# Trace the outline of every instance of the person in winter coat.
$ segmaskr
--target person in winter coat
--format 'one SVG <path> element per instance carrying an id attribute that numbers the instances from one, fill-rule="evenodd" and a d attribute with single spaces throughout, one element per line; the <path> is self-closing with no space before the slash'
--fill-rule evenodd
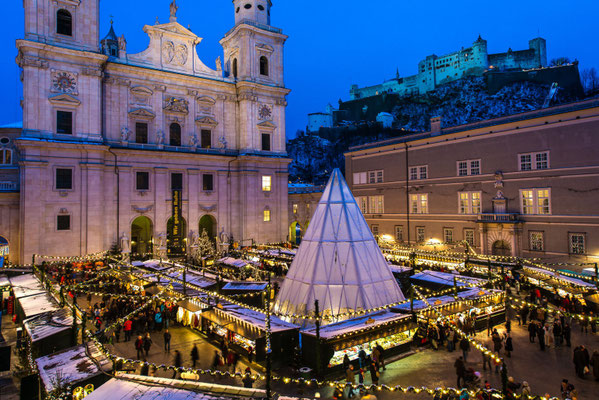
<path id="1" fill-rule="evenodd" d="M 493 345 L 493 349 L 495 353 L 500 354 L 502 347 L 503 346 L 501 337 L 496 329 L 493 332 L 492 337 Z"/>
<path id="2" fill-rule="evenodd" d="M 182 366 L 182 358 L 180 352 L 177 350 L 175 350 L 174 365 L 176 367 L 174 371 L 172 379 L 175 379 L 177 373 L 179 368 Z"/>
<path id="3" fill-rule="evenodd" d="M 127 319 L 124 323 L 123 328 L 125 335 L 125 342 L 126 342 L 130 341 L 131 337 L 132 329 L 132 321 L 129 319 Z"/>
<path id="4" fill-rule="evenodd" d="M 539 324 L 538 326 L 537 324 L 537 335 L 539 340 L 540 350 L 543 351 L 545 350 L 545 336 L 543 327 Z"/>
<path id="5" fill-rule="evenodd" d="M 350 363 L 349 355 L 345 354 L 343 360 L 342 365 L 343 363 L 343 370 L 346 371 L 348 370 Z"/>
<path id="6" fill-rule="evenodd" d="M 378 368 L 377 364 L 373 361 L 372 361 L 369 368 L 370 370 L 371 378 L 372 382 L 374 385 L 378 385 L 379 379 L 379 375 Z"/>
<path id="7" fill-rule="evenodd" d="M 140 360 L 143 358 L 143 347 L 144 341 L 142 336 L 140 335 L 135 342 L 135 346 L 137 353 L 137 359 Z"/>
<path id="8" fill-rule="evenodd" d="M 461 388 L 461 383 L 462 381 L 463 383 L 466 370 L 465 362 L 464 361 L 463 357 L 459 357 L 454 363 L 454 367 L 456 371 L 457 379 L 457 388 Z"/>
<path id="9" fill-rule="evenodd" d="M 154 316 L 154 318 L 156 330 L 160 332 L 162 329 L 163 317 L 161 312 L 159 311 L 158 310 Z"/>
<path id="10" fill-rule="evenodd" d="M 163 335 L 164 337 L 164 348 L 165 352 L 170 352 L 171 333 L 170 333 L 168 329 L 166 329 Z"/>
<path id="11" fill-rule="evenodd" d="M 254 380 L 251 375 L 251 371 L 249 367 L 245 369 L 245 375 L 243 379 L 242 379 L 244 386 L 244 388 L 252 388 L 253 386 Z"/>
<path id="12" fill-rule="evenodd" d="M 364 368 L 366 365 L 366 360 L 367 356 L 365 351 L 364 351 L 363 347 L 360 347 L 360 352 L 359 350 L 358 356 L 359 364 L 360 368 Z"/>
<path id="13" fill-rule="evenodd" d="M 592 356 L 590 361 L 593 371 L 593 375 L 596 381 L 599 381 L 599 351 L 595 350 Z"/>
<path id="14" fill-rule="evenodd" d="M 467 361 L 468 354 L 470 350 L 470 344 L 468 340 L 464 337 L 460 342 L 460 349 L 462 350 L 463 354 L 463 360 L 465 364 Z"/>
<path id="15" fill-rule="evenodd" d="M 194 344 L 190 354 L 192 362 L 192 368 L 195 368 L 196 364 L 196 363 L 199 359 L 199 352 L 197 347 L 198 346 Z"/>
<path id="16" fill-rule="evenodd" d="M 352 384 L 353 386 L 355 383 L 355 376 L 353 364 L 352 366 L 351 363 L 346 371 L 346 382 L 349 389 L 348 392 L 347 397 L 348 399 L 354 396 L 355 395 Z"/>
<path id="17" fill-rule="evenodd" d="M 537 331 L 537 327 L 535 322 L 533 321 L 531 321 L 528 327 L 529 337 L 529 341 L 532 343 L 534 343 Z"/>
<path id="18" fill-rule="evenodd" d="M 528 399 L 527 395 L 528 396 L 531 396 L 532 394 L 531 388 L 530 387 L 527 381 L 523 381 L 522 383 L 522 387 L 521 394 L 523 397 L 523 399 Z"/>
<path id="19" fill-rule="evenodd" d="M 146 334 L 143 340 L 143 347 L 145 351 L 145 355 L 146 359 L 147 359 L 152 343 L 149 333 L 146 333 Z"/>
<path id="20" fill-rule="evenodd" d="M 383 368 L 383 372 L 384 371 L 386 370 L 384 358 L 384 350 L 382 346 L 377 342 L 376 343 L 376 349 L 378 350 L 379 360 L 379 366 Z"/>
<path id="21" fill-rule="evenodd" d="M 570 326 L 566 321 L 563 325 L 563 329 L 562 331 L 563 337 L 568 347 L 571 347 L 571 330 Z"/>
<path id="22" fill-rule="evenodd" d="M 573 362 L 575 366 L 575 371 L 577 376 L 584 379 L 584 370 L 585 366 L 588 366 L 590 362 L 590 358 L 587 350 L 581 345 L 574 349 L 573 356 Z"/>
<path id="23" fill-rule="evenodd" d="M 511 357 L 511 353 L 513 350 L 513 344 L 512 337 L 509 335 L 508 335 L 505 342 L 505 349 L 506 355 L 507 357 Z"/>

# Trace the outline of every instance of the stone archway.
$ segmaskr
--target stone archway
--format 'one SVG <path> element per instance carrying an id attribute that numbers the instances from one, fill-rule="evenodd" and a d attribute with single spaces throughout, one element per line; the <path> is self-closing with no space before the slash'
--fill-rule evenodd
<path id="1" fill-rule="evenodd" d="M 153 224 L 149 217 L 143 216 L 139 216 L 132 221 L 131 228 L 131 253 L 139 255 L 153 253 Z"/>
<path id="2" fill-rule="evenodd" d="M 291 224 L 291 225 L 289 229 L 289 240 L 291 244 L 298 245 L 301 243 L 302 236 L 303 232 L 300 224 L 296 221 Z"/>
<path id="3" fill-rule="evenodd" d="M 508 242 L 507 242 L 503 240 L 498 240 L 493 243 L 492 248 L 492 255 L 501 256 L 510 256 L 512 255 L 512 251 L 511 247 Z"/>
<path id="4" fill-rule="evenodd" d="M 199 223 L 199 228 L 198 232 L 201 237 L 203 231 L 205 230 L 209 238 L 214 242 L 216 241 L 217 231 L 217 221 L 212 215 L 206 214 L 200 218 Z"/>
<path id="5" fill-rule="evenodd" d="M 186 221 L 182 216 L 180 219 L 180 226 L 175 229 L 174 219 L 172 216 L 167 222 L 167 253 L 168 257 L 184 257 L 186 253 L 187 247 L 187 226 Z"/>

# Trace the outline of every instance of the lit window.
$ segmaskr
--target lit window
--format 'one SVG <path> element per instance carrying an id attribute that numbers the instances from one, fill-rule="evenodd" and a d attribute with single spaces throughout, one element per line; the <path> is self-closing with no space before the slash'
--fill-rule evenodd
<path id="1" fill-rule="evenodd" d="M 271 191 L 272 183 L 272 177 L 270 176 L 262 176 L 262 191 L 266 192 L 270 192 Z"/>
<path id="2" fill-rule="evenodd" d="M 424 242 L 425 240 L 425 228 L 423 227 L 416 227 L 416 241 L 419 242 Z"/>
<path id="3" fill-rule="evenodd" d="M 264 222 L 270 222 L 271 220 L 271 211 L 267 209 L 268 210 L 264 210 L 263 214 L 263 218 Z"/>
<path id="4" fill-rule="evenodd" d="M 298 213 L 298 204 L 293 204 L 293 213 L 294 215 Z"/>
<path id="5" fill-rule="evenodd" d="M 356 200 L 359 207 L 363 215 L 368 213 L 368 198 L 364 196 L 360 197 L 357 197 Z"/>
<path id="6" fill-rule="evenodd" d="M 370 214 L 383 214 L 384 212 L 384 196 L 371 196 L 369 197 L 368 197 L 370 205 Z"/>
<path id="7" fill-rule="evenodd" d="M 586 250 L 585 246 L 586 238 L 584 233 L 569 233 L 569 245 L 571 254 L 585 254 Z"/>
<path id="8" fill-rule="evenodd" d="M 459 214 L 481 214 L 481 192 L 459 192 Z"/>
<path id="9" fill-rule="evenodd" d="M 525 171 L 545 169 L 549 169 L 549 151 L 544 152 L 521 154 L 519 156 L 520 163 L 519 164 L 520 171 Z"/>
<path id="10" fill-rule="evenodd" d="M 414 214 L 424 214 L 428 213 L 428 194 L 410 194 L 411 212 Z"/>
<path id="11" fill-rule="evenodd" d="M 403 226 L 395 226 L 395 240 L 398 242 L 402 242 L 403 240 Z"/>
<path id="12" fill-rule="evenodd" d="M 544 251 L 544 233 L 542 232 L 538 232 L 530 231 L 529 234 L 529 247 L 531 251 Z"/>
<path id="13" fill-rule="evenodd" d="M 524 189 L 520 191 L 521 205 L 521 210 L 522 214 L 531 215 L 547 215 L 551 213 L 550 189 Z"/>
<path id="14" fill-rule="evenodd" d="M 9 149 L 0 149 L 0 164 L 3 165 L 8 165 L 12 164 L 12 151 Z"/>
<path id="15" fill-rule="evenodd" d="M 453 228 L 444 228 L 444 242 L 447 243 L 453 243 Z"/>
<path id="16" fill-rule="evenodd" d="M 464 240 L 471 246 L 475 246 L 474 231 L 473 229 L 464 229 Z"/>

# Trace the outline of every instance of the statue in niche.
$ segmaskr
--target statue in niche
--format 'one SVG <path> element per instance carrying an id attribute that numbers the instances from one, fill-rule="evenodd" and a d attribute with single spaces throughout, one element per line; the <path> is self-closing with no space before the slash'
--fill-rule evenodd
<path id="1" fill-rule="evenodd" d="M 126 141 L 128 141 L 130 133 L 130 131 L 128 127 L 123 127 L 121 130 L 121 140 L 125 142 Z"/>
<path id="2" fill-rule="evenodd" d="M 216 71 L 218 72 L 222 72 L 222 63 L 221 58 L 219 55 L 216 59 Z"/>
<path id="3" fill-rule="evenodd" d="M 164 232 L 160 232 L 157 236 L 157 245 L 159 250 L 162 249 L 166 249 L 166 235 Z"/>

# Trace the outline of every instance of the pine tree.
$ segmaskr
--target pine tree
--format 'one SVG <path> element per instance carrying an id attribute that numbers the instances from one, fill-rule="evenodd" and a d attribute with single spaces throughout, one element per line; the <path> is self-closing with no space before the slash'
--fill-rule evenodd
<path id="1" fill-rule="evenodd" d="M 214 256 L 216 252 L 212 241 L 209 237 L 206 230 L 204 228 L 199 239 L 198 238 L 197 246 L 194 252 L 194 256 L 199 263 L 202 257 L 210 257 Z"/>

